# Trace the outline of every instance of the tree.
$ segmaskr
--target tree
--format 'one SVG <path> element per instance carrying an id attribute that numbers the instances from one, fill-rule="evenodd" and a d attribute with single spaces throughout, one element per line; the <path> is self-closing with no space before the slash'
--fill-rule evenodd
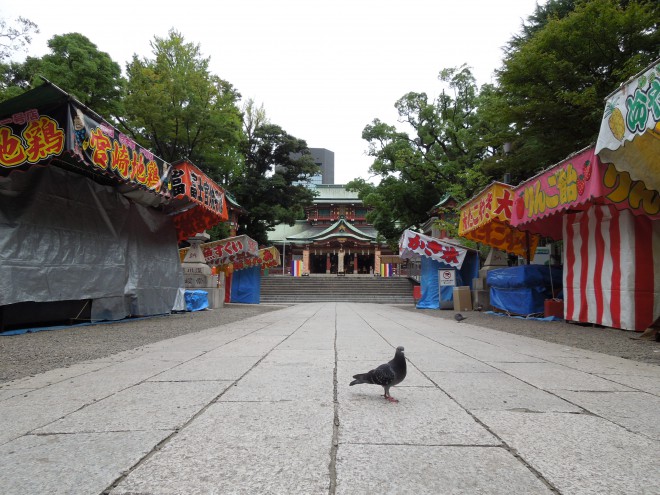
<path id="1" fill-rule="evenodd" d="M 374 209 L 367 217 L 391 246 L 396 245 L 402 231 L 409 226 L 421 223 L 428 218 L 428 211 L 447 193 L 451 193 L 457 200 L 469 198 L 471 194 L 485 185 L 486 179 L 480 171 L 479 162 L 490 152 L 481 139 L 483 124 L 478 113 L 479 96 L 474 77 L 467 66 L 441 70 L 439 78 L 446 86 L 436 99 L 430 101 L 425 93 L 408 93 L 396 102 L 399 120 L 411 129 L 410 133 L 376 119 L 364 129 L 362 136 L 369 144 L 369 155 L 375 158 L 370 171 L 381 179 L 377 186 L 360 179 L 350 182 L 347 187 L 357 191 L 364 204 Z"/>
<path id="2" fill-rule="evenodd" d="M 269 122 L 262 107 L 256 109 L 253 102 L 248 102 L 244 112 L 244 134 L 246 138 L 243 147 L 245 162 L 241 173 L 235 176 L 229 185 L 229 189 L 239 202 L 247 211 L 247 216 L 242 217 L 238 234 L 246 234 L 263 244 L 267 244 L 267 231 L 279 223 L 294 224 L 296 220 L 304 217 L 304 207 L 311 205 L 315 193 L 304 185 L 310 176 L 318 172 L 318 167 L 314 162 L 305 141 L 294 137 L 284 131 L 281 127 Z"/>
<path id="3" fill-rule="evenodd" d="M 116 119 L 121 113 L 124 82 L 119 64 L 113 61 L 107 53 L 99 50 L 96 45 L 79 32 L 53 36 L 48 42 L 49 53 L 40 58 L 29 57 L 22 63 L 13 63 L 4 66 L 2 71 L 6 97 L 10 97 L 43 83 L 42 76 L 72 95 L 110 122 L 117 123 Z"/>
<path id="4" fill-rule="evenodd" d="M 491 100 L 490 113 L 509 125 L 509 135 L 501 137 L 512 143 L 512 153 L 496 161 L 491 159 L 484 164 L 484 171 L 494 177 L 510 171 L 516 181 L 527 178 L 539 170 L 594 142 L 597 136 L 602 115 L 604 98 L 628 78 L 653 61 L 660 45 L 660 34 L 657 28 L 660 17 L 660 4 L 654 1 L 580 0 L 551 0 L 544 6 L 538 8 L 521 35 L 512 39 L 502 67 L 498 72 L 499 96 Z"/>
<path id="5" fill-rule="evenodd" d="M 185 42 L 183 35 L 172 29 L 167 38 L 155 37 L 151 45 L 154 59 L 134 57 L 127 67 L 128 79 L 125 103 L 126 118 L 121 123 L 136 140 L 167 161 L 188 158 L 214 179 L 221 183 L 227 179 L 240 156 L 238 151 L 242 140 L 241 115 L 237 105 L 240 95 L 231 84 L 210 73 L 208 68 L 210 58 L 202 58 L 200 46 Z"/>
<path id="6" fill-rule="evenodd" d="M 15 21 L 15 26 L 8 25 L 5 19 L 0 18 L 0 63 L 11 56 L 13 52 L 26 48 L 31 42 L 31 34 L 39 34 L 39 28 L 35 23 L 23 17 L 18 17 Z"/>

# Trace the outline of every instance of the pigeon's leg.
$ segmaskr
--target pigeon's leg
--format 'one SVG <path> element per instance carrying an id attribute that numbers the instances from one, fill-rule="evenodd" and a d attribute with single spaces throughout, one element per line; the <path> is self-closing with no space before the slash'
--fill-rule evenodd
<path id="1" fill-rule="evenodd" d="M 384 398 L 391 402 L 398 403 L 399 401 L 393 398 L 389 393 L 389 387 L 386 387 L 385 389 Z"/>

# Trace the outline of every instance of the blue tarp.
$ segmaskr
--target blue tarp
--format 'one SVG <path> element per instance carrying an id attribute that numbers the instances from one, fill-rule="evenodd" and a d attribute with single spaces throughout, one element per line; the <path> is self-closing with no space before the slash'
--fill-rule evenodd
<path id="1" fill-rule="evenodd" d="M 546 265 L 523 265 L 490 271 L 487 275 L 487 282 L 490 287 L 490 302 L 493 307 L 515 314 L 525 315 L 543 313 L 545 300 L 553 298 L 553 290 L 556 292 L 562 288 L 562 267 L 550 267 Z"/>
<path id="2" fill-rule="evenodd" d="M 416 306 L 419 309 L 440 309 L 440 300 L 445 301 L 453 301 L 453 287 L 445 286 L 439 288 L 438 274 L 438 270 L 449 269 L 453 267 L 423 256 L 421 258 L 421 297 Z M 456 270 L 456 286 L 470 286 L 472 289 L 472 279 L 478 277 L 479 271 L 479 259 L 477 251 L 468 250 L 461 269 Z"/>
<path id="3" fill-rule="evenodd" d="M 208 308 L 208 292 L 201 290 L 186 290 L 185 293 L 186 311 L 199 311 Z"/>
<path id="4" fill-rule="evenodd" d="M 547 265 L 522 265 L 488 271 L 487 282 L 490 287 L 504 288 L 543 287 L 549 287 L 553 286 L 558 289 L 562 286 L 562 267 L 550 267 Z"/>
<path id="5" fill-rule="evenodd" d="M 261 270 L 260 266 L 256 266 L 250 268 L 234 271 L 232 275 L 230 301 L 233 303 L 260 304 Z"/>

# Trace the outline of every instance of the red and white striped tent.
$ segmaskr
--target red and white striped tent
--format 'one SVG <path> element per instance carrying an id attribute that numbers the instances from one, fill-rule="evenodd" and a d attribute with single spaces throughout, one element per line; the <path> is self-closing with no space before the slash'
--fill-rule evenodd
<path id="1" fill-rule="evenodd" d="M 660 221 L 654 221 L 645 216 L 634 216 L 630 210 L 619 210 L 611 205 L 594 205 L 582 212 L 564 214 L 563 221 L 564 252 L 563 256 L 564 314 L 566 320 L 593 323 L 621 329 L 643 331 L 660 317 Z"/>
<path id="2" fill-rule="evenodd" d="M 657 191 L 648 189 L 642 181 L 632 179 L 628 173 L 619 171 L 613 165 L 602 163 L 592 147 L 580 151 L 518 186 L 513 192 L 516 199 L 516 213 L 511 220 L 512 226 L 558 240 L 563 240 L 563 269 L 564 319 L 571 321 L 596 324 L 629 330 L 644 331 L 660 317 L 660 197 Z"/>

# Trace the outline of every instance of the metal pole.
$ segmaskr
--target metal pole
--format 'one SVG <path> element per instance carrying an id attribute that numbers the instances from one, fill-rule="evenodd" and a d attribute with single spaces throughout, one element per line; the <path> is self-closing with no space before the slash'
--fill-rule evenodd
<path id="1" fill-rule="evenodd" d="M 286 228 L 284 228 L 283 231 L 283 250 L 282 269 L 282 275 L 285 275 L 286 261 L 286 236 L 285 231 L 286 233 Z"/>

